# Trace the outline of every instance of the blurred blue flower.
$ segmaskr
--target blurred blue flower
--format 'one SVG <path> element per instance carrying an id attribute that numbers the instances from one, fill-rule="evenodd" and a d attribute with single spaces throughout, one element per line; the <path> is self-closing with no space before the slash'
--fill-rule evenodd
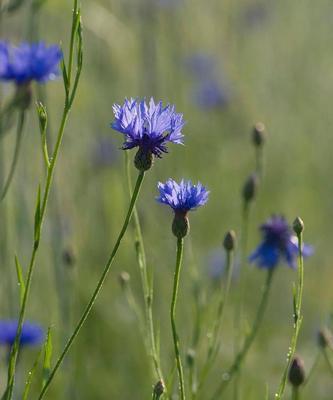
<path id="1" fill-rule="evenodd" d="M 208 258 L 205 262 L 208 268 L 208 276 L 214 281 L 218 281 L 223 278 L 226 274 L 227 260 L 225 251 L 221 247 L 210 252 Z M 233 279 L 236 279 L 238 277 L 240 265 L 240 261 L 238 257 L 234 261 L 234 266 L 232 276 Z"/>
<path id="2" fill-rule="evenodd" d="M 283 216 L 273 216 L 263 224 L 260 228 L 263 238 L 262 242 L 253 253 L 249 257 L 250 262 L 255 262 L 258 267 L 270 269 L 276 267 L 281 260 L 287 263 L 292 268 L 296 268 L 296 261 L 298 254 L 298 242 L 297 237 L 293 235 L 292 230 Z M 313 252 L 313 247 L 304 244 L 302 251 L 305 257 L 310 256 Z"/>
<path id="3" fill-rule="evenodd" d="M 59 63 L 62 58 L 62 52 L 58 45 L 45 46 L 47 45 L 43 42 L 33 43 L 21 43 L 19 46 L 15 47 L 5 42 L 0 42 L 0 80 L 13 81 L 18 85 L 28 83 L 33 80 L 42 83 L 56 78 L 59 74 Z"/>
<path id="4" fill-rule="evenodd" d="M 208 79 L 210 80 L 205 80 L 199 83 L 197 87 L 195 88 L 194 97 L 196 103 L 200 108 L 207 109 L 217 108 L 221 107 L 225 107 L 230 102 L 230 98 L 229 93 L 227 89 L 222 87 L 222 86 L 217 80 L 213 79 Z"/>
<path id="5" fill-rule="evenodd" d="M 29 346 L 37 345 L 43 342 L 44 338 L 44 331 L 42 327 L 37 324 L 28 321 L 23 323 L 20 343 L 22 346 L 31 345 Z M 18 320 L 0 320 L 0 344 L 5 345 L 12 346 L 15 341 L 16 332 L 18 325 Z"/>
<path id="6" fill-rule="evenodd" d="M 115 130 L 125 134 L 125 141 L 123 145 L 124 150 L 130 149 L 138 146 L 142 151 L 150 152 L 156 156 L 161 158 L 162 152 L 167 153 L 167 143 L 170 142 L 178 144 L 183 144 L 183 136 L 181 131 L 184 125 L 183 115 L 175 112 L 175 107 L 170 105 L 163 108 L 161 101 L 155 104 L 152 97 L 148 104 L 143 100 L 139 102 L 135 99 L 126 99 L 123 105 L 114 104 L 113 109 L 115 119 L 111 126 Z"/>
<path id="7" fill-rule="evenodd" d="M 268 15 L 268 11 L 266 6 L 262 4 L 252 4 L 244 9 L 243 14 L 243 18 L 244 22 L 248 28 L 256 28 L 258 27 L 267 19 Z"/>
<path id="8" fill-rule="evenodd" d="M 203 205 L 208 201 L 208 197 L 209 193 L 205 188 L 199 181 L 197 185 L 192 185 L 191 181 L 182 180 L 179 184 L 172 179 L 168 179 L 164 184 L 160 182 L 158 184 L 158 189 L 160 193 L 159 197 L 155 198 L 159 202 L 168 205 L 176 212 L 180 212 L 185 213 L 191 210 L 194 210 L 199 207 Z"/>

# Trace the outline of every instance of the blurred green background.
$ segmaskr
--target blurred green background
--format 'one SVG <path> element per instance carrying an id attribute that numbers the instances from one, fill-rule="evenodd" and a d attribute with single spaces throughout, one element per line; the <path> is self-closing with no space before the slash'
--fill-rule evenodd
<path id="1" fill-rule="evenodd" d="M 191 215 L 191 235 L 187 240 L 177 315 L 183 353 L 191 346 L 198 303 L 203 317 L 199 347 L 204 349 L 218 295 L 217 285 L 210 276 L 210 259 L 221 246 L 225 232 L 230 229 L 240 230 L 242 205 L 240 193 L 244 180 L 255 169 L 255 153 L 251 141 L 251 128 L 259 120 L 266 124 L 265 174 L 258 198 L 251 210 L 249 252 L 259 241 L 257 226 L 273 213 L 282 213 L 291 221 L 299 214 L 306 223 L 305 241 L 314 245 L 316 253 L 305 265 L 304 320 L 297 351 L 304 359 L 308 371 L 317 353 L 316 335 L 319 328 L 327 323 L 332 309 L 332 235 L 333 197 L 332 172 L 333 4 L 330 0 L 309 1 L 189 0 L 82 0 L 84 32 L 84 68 L 79 90 L 68 124 L 57 168 L 29 303 L 28 318 L 53 327 L 54 357 L 58 354 L 93 290 L 121 226 L 129 202 L 121 135 L 110 128 L 113 102 L 122 103 L 125 97 L 153 97 L 176 105 L 176 110 L 183 113 L 187 123 L 184 129 L 185 146 L 170 146 L 170 153 L 157 162 L 148 174 L 138 203 L 149 267 L 154 277 L 154 316 L 160 339 L 162 364 L 166 373 L 172 369 L 172 343 L 169 314 L 175 254 L 175 240 L 171 233 L 171 212 L 155 202 L 156 183 L 170 177 L 200 180 L 211 191 L 209 204 Z M 77 342 L 46 398 L 53 399 L 148 399 L 155 380 L 137 320 L 130 307 L 116 277 L 125 269 L 131 276 L 130 284 L 138 304 L 142 305 L 142 293 L 134 247 L 134 231 L 129 229 L 102 293 Z M 24 267 L 28 261 L 33 233 L 33 214 L 38 183 L 43 181 L 42 157 L 36 112 L 32 109 L 29 114 L 16 175 L 7 197 L 0 206 L 1 224 L 1 317 L 16 316 L 19 299 L 13 258 L 16 253 Z M 272 399 L 284 367 L 292 329 L 292 283 L 296 278 L 295 272 L 282 265 L 278 270 L 264 323 L 243 368 L 242 379 L 242 400 L 265 399 L 266 385 Z M 50 43 L 62 43 L 66 55 L 70 30 L 71 0 L 46 0 L 38 15 L 31 13 L 31 1 L 26 0 L 18 10 L 2 19 L 1 36 L 13 42 L 42 39 Z M 232 360 L 234 304 L 239 286 L 235 277 L 225 318 L 221 352 L 207 384 L 207 398 Z M 55 138 L 63 103 L 62 81 L 55 81 L 35 92 L 35 100 L 42 98 L 49 110 L 51 142 Z M 333 380 L 323 360 L 301 396 L 305 399 L 332 400 Z M 247 273 L 244 314 L 248 325 L 255 311 L 264 277 L 263 271 L 245 266 Z M 12 155 L 15 135 L 12 131 L 1 142 L 3 170 L 7 172 Z M 36 350 L 26 350 L 21 356 L 19 371 L 22 381 L 36 354 Z M 3 96 L 10 96 L 11 86 L 2 85 Z M 233 398 L 231 384 L 223 399 Z M 69 263 L 64 254 L 73 254 L 74 262 Z M 2 366 L 0 383 L 5 381 L 5 370 Z M 285 398 L 291 397 L 288 386 Z"/>

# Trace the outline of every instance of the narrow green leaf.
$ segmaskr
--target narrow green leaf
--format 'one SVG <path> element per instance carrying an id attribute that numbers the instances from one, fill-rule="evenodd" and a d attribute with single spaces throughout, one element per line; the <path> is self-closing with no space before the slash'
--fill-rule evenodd
<path id="1" fill-rule="evenodd" d="M 37 200 L 35 212 L 34 232 L 34 240 L 35 246 L 38 246 L 40 237 L 40 232 L 41 216 L 41 212 L 40 205 L 41 193 L 40 186 L 39 184 L 38 189 Z"/>
<path id="2" fill-rule="evenodd" d="M 69 90 L 69 83 L 67 69 L 64 60 L 62 60 L 61 63 L 61 67 L 63 78 L 64 87 L 67 94 L 68 94 Z"/>
<path id="3" fill-rule="evenodd" d="M 51 328 L 48 329 L 47 338 L 44 347 L 44 352 L 43 373 L 43 379 L 42 386 L 44 387 L 45 384 L 49 377 L 51 369 L 51 362 L 53 347 L 52 341 Z"/>
<path id="4" fill-rule="evenodd" d="M 293 314 L 294 322 L 296 325 L 298 317 L 297 302 L 297 289 L 295 284 L 293 284 Z"/>
<path id="5" fill-rule="evenodd" d="M 18 259 L 16 255 L 15 258 L 15 263 L 17 276 L 19 288 L 20 288 L 20 303 L 22 306 L 22 303 L 25 291 L 25 284 L 22 269 Z"/>

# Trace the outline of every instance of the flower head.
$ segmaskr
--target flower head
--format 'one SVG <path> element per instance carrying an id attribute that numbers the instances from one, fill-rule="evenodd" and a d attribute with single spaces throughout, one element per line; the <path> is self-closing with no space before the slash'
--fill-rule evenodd
<path id="1" fill-rule="evenodd" d="M 191 181 L 186 181 L 182 180 L 179 184 L 172 179 L 168 179 L 164 184 L 160 182 L 158 184 L 158 188 L 160 195 L 155 199 L 159 202 L 170 206 L 175 212 L 172 228 L 174 235 L 178 238 L 182 238 L 186 236 L 189 230 L 189 222 L 187 216 L 187 211 L 194 210 L 203 205 L 207 202 L 209 193 L 199 181 L 197 185 L 192 185 Z"/>
<path id="2" fill-rule="evenodd" d="M 48 46 L 43 42 L 34 43 L 30 44 L 25 42 L 16 47 L 12 46 L 5 42 L 0 42 L 0 80 L 13 81 L 19 85 L 26 84 L 34 80 L 41 83 L 54 79 L 59 75 L 59 63 L 62 58 L 62 52 L 58 45 L 54 45 Z"/>
<path id="3" fill-rule="evenodd" d="M 190 181 L 181 180 L 180 184 L 170 178 L 164 183 L 158 182 L 158 189 L 160 194 L 157 198 L 158 202 L 169 205 L 175 212 L 179 212 L 186 213 L 191 210 L 193 210 L 203 205 L 208 201 L 208 197 L 209 193 L 205 188 L 199 181 L 197 185 L 193 185 Z"/>
<path id="4" fill-rule="evenodd" d="M 115 104 L 113 108 L 115 119 L 111 126 L 115 130 L 125 135 L 125 141 L 123 145 L 123 150 L 131 149 L 137 146 L 141 153 L 161 157 L 162 153 L 167 153 L 167 143 L 170 142 L 178 144 L 183 144 L 183 136 L 181 131 L 184 125 L 183 116 L 175 112 L 175 107 L 170 105 L 163 107 L 161 101 L 155 104 L 154 100 L 152 97 L 148 104 L 144 100 L 140 101 L 133 99 L 126 99 L 123 105 Z"/>
<path id="5" fill-rule="evenodd" d="M 296 236 L 292 234 L 292 230 L 283 216 L 273 216 L 263 224 L 260 228 L 263 238 L 262 242 L 250 256 L 249 260 L 256 263 L 260 267 L 270 269 L 276 267 L 281 260 L 285 261 L 291 268 L 296 268 L 296 261 L 298 254 L 298 241 Z M 310 256 L 313 252 L 312 247 L 307 245 L 303 245 L 302 252 L 304 256 Z"/>
<path id="6" fill-rule="evenodd" d="M 20 344 L 23 345 L 31 345 L 29 346 L 37 345 L 43 342 L 44 338 L 44 332 L 41 326 L 37 324 L 29 322 L 24 322 L 22 329 Z M 18 325 L 18 320 L 0 320 L 0 344 L 5 345 L 11 346 L 14 344 Z"/>

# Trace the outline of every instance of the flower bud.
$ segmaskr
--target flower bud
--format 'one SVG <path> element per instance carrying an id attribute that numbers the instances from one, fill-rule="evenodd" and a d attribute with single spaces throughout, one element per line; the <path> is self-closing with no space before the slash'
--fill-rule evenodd
<path id="1" fill-rule="evenodd" d="M 119 275 L 118 277 L 121 288 L 124 289 L 127 285 L 130 280 L 130 275 L 126 271 L 122 271 Z"/>
<path id="2" fill-rule="evenodd" d="M 175 236 L 179 239 L 183 238 L 188 234 L 189 230 L 189 221 L 186 212 L 176 211 L 174 217 L 172 225 L 172 231 Z"/>
<path id="3" fill-rule="evenodd" d="M 162 395 L 165 391 L 165 385 L 163 381 L 164 380 L 160 380 L 155 384 L 154 389 L 154 394 L 156 395 L 156 399 L 158 400 Z"/>
<path id="4" fill-rule="evenodd" d="M 245 202 L 248 203 L 254 199 L 256 195 L 258 186 L 259 184 L 258 178 L 256 174 L 251 174 L 247 179 L 244 184 L 242 191 L 242 195 Z"/>
<path id="5" fill-rule="evenodd" d="M 229 230 L 225 236 L 223 243 L 224 249 L 228 252 L 234 250 L 236 241 L 236 235 L 234 231 L 233 230 Z"/>
<path id="6" fill-rule="evenodd" d="M 195 350 L 190 348 L 191 349 L 188 349 L 186 356 L 186 362 L 189 368 L 193 367 L 195 360 L 196 354 Z"/>
<path id="7" fill-rule="evenodd" d="M 331 332 L 328 328 L 323 328 L 318 332 L 317 341 L 320 348 L 324 349 L 327 347 L 333 348 L 333 336 Z"/>
<path id="8" fill-rule="evenodd" d="M 292 386 L 297 387 L 303 384 L 305 380 L 305 375 L 304 364 L 303 360 L 299 357 L 295 356 L 292 361 L 289 371 L 289 376 L 288 374 L 289 381 Z"/>
<path id="9" fill-rule="evenodd" d="M 259 122 L 257 123 L 256 123 L 253 129 L 252 138 L 253 143 L 256 147 L 260 147 L 264 144 L 266 137 L 265 127 L 263 123 Z"/>
<path id="10" fill-rule="evenodd" d="M 134 163 L 136 168 L 140 171 L 146 171 L 150 169 L 153 163 L 153 157 L 154 157 L 151 151 L 146 149 L 140 146 L 135 156 Z"/>
<path id="11" fill-rule="evenodd" d="M 298 217 L 294 220 L 293 225 L 293 229 L 297 236 L 301 234 L 303 232 L 304 228 L 304 224 L 303 220 L 299 217 Z"/>

